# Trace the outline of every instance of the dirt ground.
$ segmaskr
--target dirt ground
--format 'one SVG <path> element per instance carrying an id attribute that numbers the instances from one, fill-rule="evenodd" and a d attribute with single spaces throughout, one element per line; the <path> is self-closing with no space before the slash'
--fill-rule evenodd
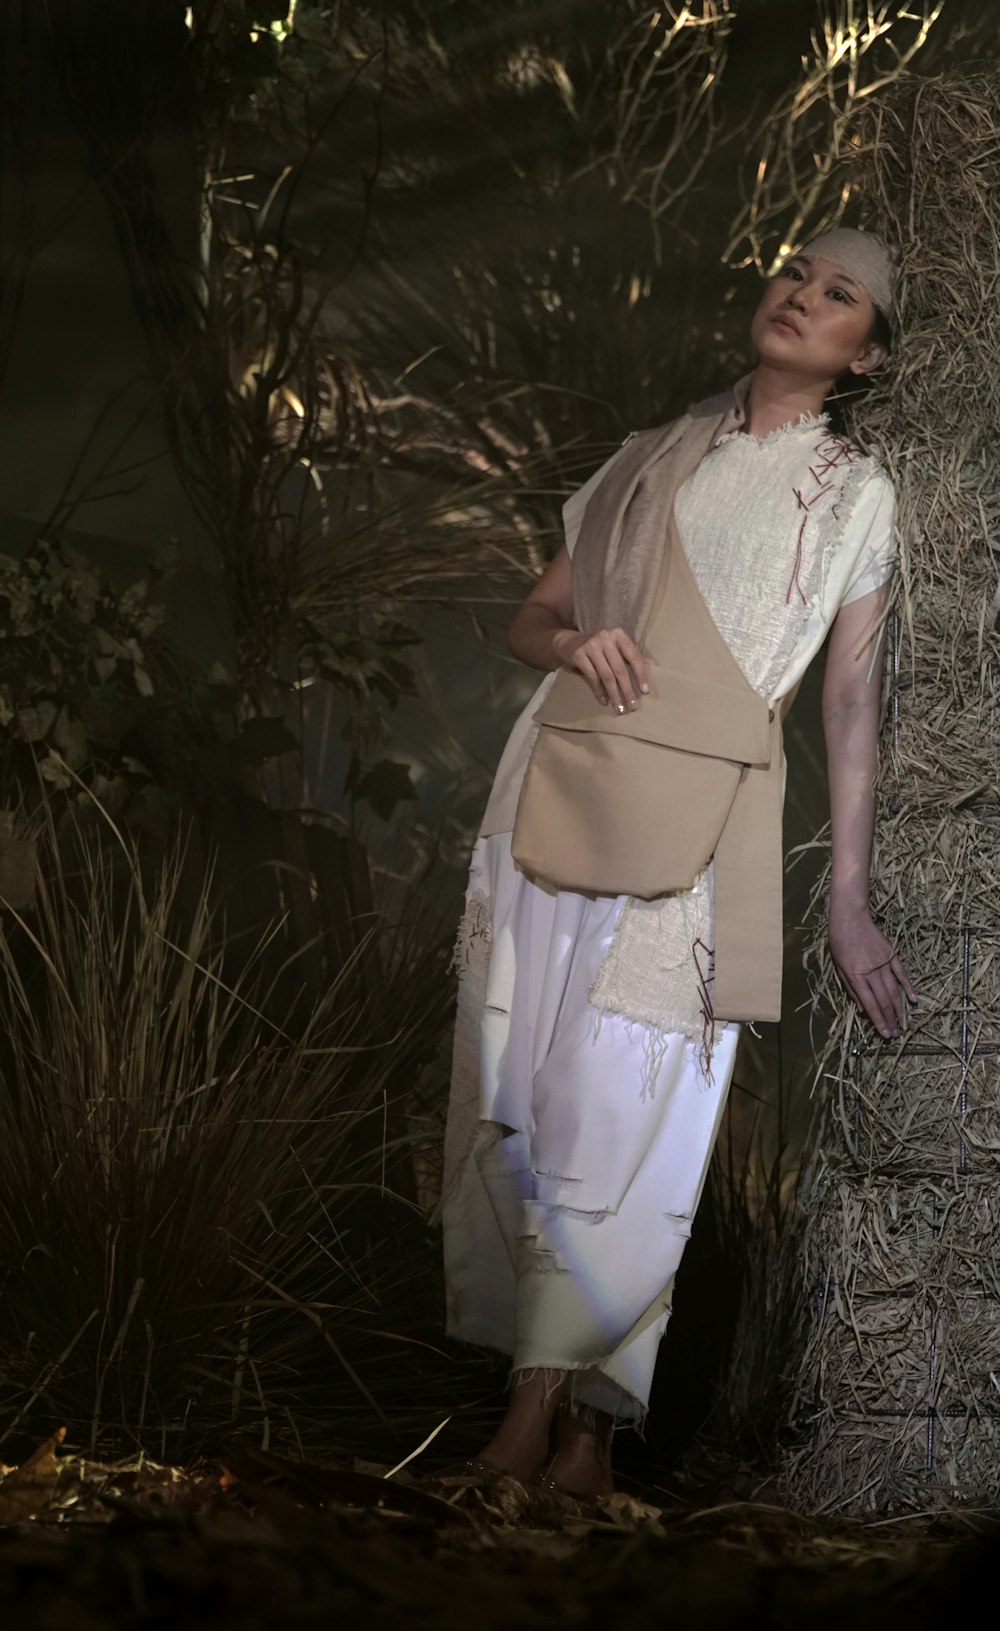
<path id="1" fill-rule="evenodd" d="M 55 1439 L 0 1481 L 0 1618 L 5 1631 L 104 1631 L 127 1627 L 239 1628 L 338 1626 L 403 1626 L 440 1631 L 616 1626 L 754 1628 L 878 1627 L 880 1631 L 942 1626 L 947 1615 L 993 1591 L 1000 1557 L 1000 1524 L 980 1517 L 915 1518 L 868 1524 L 807 1519 L 759 1502 L 733 1500 L 700 1507 L 681 1499 L 662 1508 L 622 1493 L 591 1508 L 503 1480 L 486 1491 L 405 1470 L 387 1480 L 381 1468 L 300 1463 L 245 1449 L 217 1466 L 186 1471 L 143 1464 L 101 1466 L 61 1455 Z"/>

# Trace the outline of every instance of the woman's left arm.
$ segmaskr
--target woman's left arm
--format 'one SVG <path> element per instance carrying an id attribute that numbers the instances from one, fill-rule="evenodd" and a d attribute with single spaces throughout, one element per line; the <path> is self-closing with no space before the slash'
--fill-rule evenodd
<path id="1" fill-rule="evenodd" d="M 835 621 L 829 644 L 822 704 L 830 792 L 832 865 L 828 918 L 829 939 L 834 962 L 849 992 L 884 1037 L 897 1036 L 905 1023 L 904 995 L 914 1001 L 916 994 L 902 963 L 871 917 L 869 898 L 884 636 L 879 627 L 887 590 L 878 589 L 841 608 Z"/>

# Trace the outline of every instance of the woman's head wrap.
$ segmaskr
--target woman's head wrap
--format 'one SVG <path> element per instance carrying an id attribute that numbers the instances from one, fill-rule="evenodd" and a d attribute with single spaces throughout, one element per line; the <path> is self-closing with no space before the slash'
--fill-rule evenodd
<path id="1" fill-rule="evenodd" d="M 807 244 L 799 253 L 802 257 L 826 259 L 865 287 L 878 310 L 889 320 L 893 319 L 896 269 L 891 252 L 882 239 L 874 233 L 845 228 L 839 228 L 820 235 Z"/>

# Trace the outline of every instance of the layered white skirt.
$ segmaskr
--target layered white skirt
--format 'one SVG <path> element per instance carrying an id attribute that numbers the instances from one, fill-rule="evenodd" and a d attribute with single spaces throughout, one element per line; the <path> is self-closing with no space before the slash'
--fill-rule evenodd
<path id="1" fill-rule="evenodd" d="M 572 1371 L 574 1401 L 607 1411 L 621 1421 L 641 1421 L 647 1405 L 658 1346 L 669 1316 L 673 1282 L 700 1198 L 731 1081 L 739 1026 L 718 1026 L 709 1063 L 700 1042 L 592 1007 L 588 993 L 607 955 L 626 899 L 548 892 L 528 881 L 512 864 L 508 832 L 480 839 L 474 850 L 459 959 L 459 1000 L 446 1145 L 443 1218 L 449 1334 L 509 1354 L 515 1371 Z"/>

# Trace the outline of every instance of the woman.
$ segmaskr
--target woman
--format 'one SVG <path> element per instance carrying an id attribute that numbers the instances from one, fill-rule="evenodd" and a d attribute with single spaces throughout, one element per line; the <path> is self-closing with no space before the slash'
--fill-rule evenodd
<path id="1" fill-rule="evenodd" d="M 789 259 L 766 288 L 750 328 L 757 366 L 732 392 L 698 405 L 673 426 L 634 437 L 564 506 L 566 543 L 512 620 L 508 641 L 515 656 L 549 673 L 515 727 L 501 762 L 474 856 L 459 952 L 460 987 L 443 1206 L 450 1334 L 513 1355 L 510 1408 L 468 1476 L 541 1476 L 584 1498 L 611 1492 L 610 1432 L 616 1423 L 642 1422 L 673 1285 L 726 1101 L 741 1019 L 777 1019 L 780 1001 L 782 721 L 806 666 L 830 634 L 823 699 L 832 817 L 831 950 L 845 985 L 883 1037 L 899 1035 L 912 985 L 868 910 L 884 613 L 893 564 L 893 488 L 880 466 L 831 429 L 822 407 L 837 382 L 869 374 L 886 360 L 892 311 L 893 262 L 875 235 L 837 229 Z"/>

